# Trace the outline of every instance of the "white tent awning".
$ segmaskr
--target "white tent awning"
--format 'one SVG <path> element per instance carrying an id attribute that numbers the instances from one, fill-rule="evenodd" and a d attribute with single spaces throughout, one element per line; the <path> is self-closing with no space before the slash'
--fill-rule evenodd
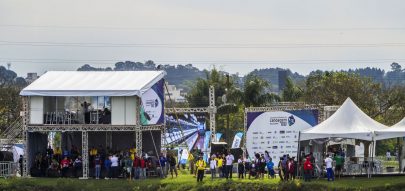
<path id="1" fill-rule="evenodd" d="M 387 139 L 401 137 L 405 137 L 405 116 L 401 121 L 389 128 L 382 130 L 375 131 L 376 137 L 379 140 L 383 139 Z"/>
<path id="2" fill-rule="evenodd" d="M 43 75 L 21 91 L 19 95 L 26 96 L 140 96 L 149 89 L 156 83 L 164 77 L 165 73 L 164 71 L 49 71 Z"/>
<path id="3" fill-rule="evenodd" d="M 300 140 L 305 140 L 325 138 L 349 138 L 365 140 L 372 140 L 374 130 L 381 130 L 386 128 L 386 126 L 377 122 L 368 116 L 359 108 L 356 105 L 350 98 L 347 98 L 340 108 L 330 117 L 321 123 L 316 126 L 305 131 L 301 132 Z"/>

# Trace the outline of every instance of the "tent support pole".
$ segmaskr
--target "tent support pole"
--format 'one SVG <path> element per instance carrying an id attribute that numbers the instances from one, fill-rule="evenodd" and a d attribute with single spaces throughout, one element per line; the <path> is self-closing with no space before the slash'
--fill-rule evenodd
<path id="1" fill-rule="evenodd" d="M 302 174 L 302 172 L 300 173 L 302 163 L 301 165 L 301 160 L 300 156 L 301 158 L 300 147 L 300 139 L 301 131 L 299 131 L 298 137 L 298 141 L 297 156 L 297 160 L 298 158 L 297 164 L 298 162 L 298 167 L 296 176 L 299 177 L 300 174 Z"/>

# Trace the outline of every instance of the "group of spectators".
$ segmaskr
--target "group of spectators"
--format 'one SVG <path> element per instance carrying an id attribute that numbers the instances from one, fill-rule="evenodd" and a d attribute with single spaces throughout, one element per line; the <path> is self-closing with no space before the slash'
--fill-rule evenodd
<path id="1" fill-rule="evenodd" d="M 165 177 L 167 174 L 167 170 L 166 165 L 176 160 L 172 157 L 168 157 L 168 159 L 162 155 L 158 157 L 156 156 L 148 156 L 148 154 L 144 152 L 137 154 L 134 148 L 118 151 L 113 151 L 107 147 L 106 151 L 101 145 L 97 148 L 93 147 L 89 150 L 89 174 L 96 179 L 104 178 L 107 179 L 124 178 L 139 179 L 144 179 L 150 176 L 158 176 Z M 83 161 L 80 152 L 76 146 L 72 145 L 70 150 L 66 149 L 62 151 L 60 147 L 53 149 L 50 147 L 43 152 L 36 153 L 35 159 L 30 170 L 31 176 L 38 177 L 82 177 L 83 168 Z M 22 172 L 22 156 L 20 156 L 20 166 Z"/>
<path id="2" fill-rule="evenodd" d="M 165 155 L 161 152 L 159 156 L 149 156 L 144 152 L 137 154 L 135 148 L 114 152 L 107 148 L 105 151 L 101 145 L 97 148 L 93 147 L 89 150 L 89 163 L 90 175 L 96 179 L 105 178 L 103 179 L 127 178 L 136 180 L 139 179 L 145 179 L 149 176 L 155 176 L 164 178 L 168 176 L 169 172 L 172 178 L 177 177 L 178 175 L 177 169 L 181 167 L 186 168 L 180 162 L 175 154 L 169 152 Z M 268 178 L 275 178 L 276 171 L 272 158 L 266 150 L 264 154 L 254 153 L 253 157 L 247 156 L 246 158 L 240 157 L 236 160 L 233 154 L 229 152 L 212 154 L 207 161 L 203 160 L 203 153 L 193 149 L 189 154 L 188 158 L 190 173 L 197 177 L 198 182 L 202 181 L 208 168 L 212 179 L 219 177 L 220 178 L 232 179 L 233 172 L 236 171 L 239 179 L 249 178 L 262 179 L 267 175 Z M 49 146 L 44 153 L 37 153 L 31 171 L 31 176 L 52 177 L 82 177 L 83 160 L 77 147 L 72 145 L 70 151 L 57 148 L 53 149 Z M 310 154 L 301 156 L 299 162 L 288 155 L 281 157 L 277 166 L 278 175 L 282 181 L 294 180 L 297 174 L 302 174 L 305 181 L 310 181 L 314 174 L 317 167 L 314 156 L 311 152 Z M 344 158 L 341 153 L 336 153 L 334 157 L 328 154 L 323 161 L 325 166 L 328 181 L 334 180 L 335 172 L 340 176 L 343 168 Z M 332 164 L 335 160 L 335 166 L 334 171 Z M 234 170 L 235 161 L 237 164 Z"/>

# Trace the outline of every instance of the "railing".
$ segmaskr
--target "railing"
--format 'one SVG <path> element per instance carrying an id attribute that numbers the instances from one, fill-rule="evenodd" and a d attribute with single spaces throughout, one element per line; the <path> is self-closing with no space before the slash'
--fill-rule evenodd
<path id="1" fill-rule="evenodd" d="M 11 177 L 16 176 L 18 167 L 18 163 L 14 162 L 0 162 L 0 177 L 4 178 L 8 178 Z"/>

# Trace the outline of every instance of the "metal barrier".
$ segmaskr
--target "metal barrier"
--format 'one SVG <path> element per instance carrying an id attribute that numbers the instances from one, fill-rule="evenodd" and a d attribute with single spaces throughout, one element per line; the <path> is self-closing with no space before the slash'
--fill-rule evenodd
<path id="1" fill-rule="evenodd" d="M 0 177 L 6 178 L 16 176 L 17 171 L 18 167 L 18 163 L 14 162 L 0 162 Z"/>

